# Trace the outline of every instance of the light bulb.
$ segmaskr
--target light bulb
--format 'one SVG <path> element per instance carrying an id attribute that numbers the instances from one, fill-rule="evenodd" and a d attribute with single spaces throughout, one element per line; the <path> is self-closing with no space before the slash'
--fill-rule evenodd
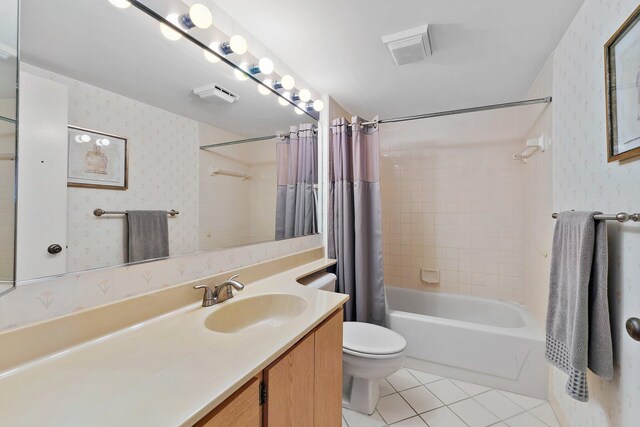
<path id="1" fill-rule="evenodd" d="M 106 138 L 104 138 L 99 142 L 101 142 L 103 146 L 108 146 L 110 144 L 110 140 Z"/>
<path id="2" fill-rule="evenodd" d="M 84 134 L 80 136 L 81 141 L 84 143 L 84 142 L 88 142 L 91 141 L 91 137 L 89 135 L 85 134 Z"/>
<path id="3" fill-rule="evenodd" d="M 290 92 L 284 92 L 282 95 L 282 97 L 278 97 L 278 101 L 281 106 L 286 106 L 291 104 L 287 101 L 290 99 Z"/>
<path id="4" fill-rule="evenodd" d="M 274 66 L 273 61 L 266 57 L 264 57 L 259 60 L 258 66 L 260 70 L 260 72 L 266 75 L 267 75 L 271 74 L 274 70 Z"/>
<path id="5" fill-rule="evenodd" d="M 109 0 L 110 3 L 114 6 L 118 8 L 124 9 L 129 7 L 132 4 L 127 0 Z"/>
<path id="6" fill-rule="evenodd" d="M 258 85 L 258 90 L 260 94 L 264 95 L 268 95 L 271 93 L 272 93 L 268 88 L 262 85 Z M 272 80 L 270 79 L 265 79 L 263 82 L 265 86 L 271 87 L 272 85 Z"/>
<path id="7" fill-rule="evenodd" d="M 288 75 L 286 75 L 281 78 L 281 84 L 284 89 L 289 90 L 293 89 L 295 86 L 295 80 L 292 76 Z"/>
<path id="8" fill-rule="evenodd" d="M 296 114 L 301 115 L 306 111 L 306 108 L 305 103 L 302 102 L 298 104 L 294 109 L 296 113 Z"/>
<path id="9" fill-rule="evenodd" d="M 189 18 L 193 24 L 197 27 L 202 29 L 206 29 L 211 26 L 213 21 L 211 12 L 206 6 L 202 4 L 196 3 L 190 7 L 189 14 Z"/>
<path id="10" fill-rule="evenodd" d="M 231 37 L 229 42 L 229 46 L 234 53 L 241 55 L 247 52 L 248 48 L 247 42 L 244 37 L 239 35 L 235 35 Z"/>
<path id="11" fill-rule="evenodd" d="M 204 52 L 204 56 L 206 60 L 212 63 L 216 63 L 220 61 L 219 57 L 205 50 Z M 216 52 L 219 52 L 219 43 L 215 42 L 211 42 L 208 47 L 212 50 Z"/>
<path id="12" fill-rule="evenodd" d="M 241 81 L 244 81 L 248 79 L 248 76 L 244 73 L 241 71 L 237 69 L 234 69 L 234 74 L 237 79 Z M 247 71 L 248 65 L 247 63 L 242 63 L 238 66 L 242 69 Z"/>
<path id="13" fill-rule="evenodd" d="M 318 112 L 322 111 L 324 108 L 324 103 L 320 100 L 315 100 L 313 103 L 313 109 Z"/>
<path id="14" fill-rule="evenodd" d="M 301 101 L 306 102 L 310 100 L 311 98 L 311 92 L 307 89 L 302 89 L 298 94 L 299 97 Z"/>
<path id="15" fill-rule="evenodd" d="M 172 41 L 178 41 L 182 36 L 180 33 L 167 25 L 161 22 L 160 27 L 163 36 Z M 174 13 L 167 15 L 166 20 L 177 26 L 178 26 L 179 15 Z"/>

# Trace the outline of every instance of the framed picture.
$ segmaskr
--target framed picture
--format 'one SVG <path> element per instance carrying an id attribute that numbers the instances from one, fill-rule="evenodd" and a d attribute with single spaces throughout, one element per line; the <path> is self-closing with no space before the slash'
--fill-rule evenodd
<path id="1" fill-rule="evenodd" d="M 68 125 L 68 187 L 77 187 L 103 189 L 122 190 L 127 190 L 128 167 L 127 156 L 127 138 Z"/>
<path id="2" fill-rule="evenodd" d="M 607 136 L 608 162 L 623 160 L 640 155 L 640 24 L 640 7 L 638 7 L 616 32 L 605 45 L 605 75 L 607 119 Z"/>

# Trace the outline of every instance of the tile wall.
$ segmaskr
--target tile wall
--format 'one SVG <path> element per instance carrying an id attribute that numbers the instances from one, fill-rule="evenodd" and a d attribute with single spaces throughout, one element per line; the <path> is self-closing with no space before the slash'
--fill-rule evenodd
<path id="1" fill-rule="evenodd" d="M 422 142 L 419 136 L 408 142 L 405 134 L 428 135 L 428 128 L 410 127 L 403 123 L 386 125 L 381 131 L 381 173 L 385 283 L 389 285 L 485 297 L 523 301 L 523 200 L 524 167 L 522 163 L 513 160 L 512 155 L 522 147 L 518 141 L 444 144 L 431 143 L 425 135 Z M 430 285 L 422 282 L 420 272 L 421 268 L 440 271 L 440 285 Z"/>

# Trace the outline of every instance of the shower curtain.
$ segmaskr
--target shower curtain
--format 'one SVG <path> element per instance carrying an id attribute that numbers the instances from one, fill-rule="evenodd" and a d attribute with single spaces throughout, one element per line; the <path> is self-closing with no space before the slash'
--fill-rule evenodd
<path id="1" fill-rule="evenodd" d="M 328 256 L 338 260 L 336 270 L 338 291 L 351 295 L 345 306 L 345 321 L 360 321 L 382 325 L 386 322 L 384 285 L 383 278 L 382 232 L 379 160 L 379 136 L 377 127 L 356 125 L 351 128 L 344 117 L 332 122 L 329 152 L 329 170 L 330 178 L 328 212 Z M 363 121 L 355 116 L 351 122 L 357 124 Z"/>
<path id="2" fill-rule="evenodd" d="M 276 240 L 309 235 L 317 233 L 316 194 L 318 181 L 317 164 L 317 138 L 312 124 L 301 124 L 299 131 L 297 126 L 292 126 L 288 137 L 283 141 L 276 144 L 277 179 L 276 228 L 275 234 Z"/>

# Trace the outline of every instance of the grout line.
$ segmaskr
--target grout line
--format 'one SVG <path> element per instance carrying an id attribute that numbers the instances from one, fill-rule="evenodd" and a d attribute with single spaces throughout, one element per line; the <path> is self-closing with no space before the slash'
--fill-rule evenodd
<path id="1" fill-rule="evenodd" d="M 500 421 L 502 421 L 506 420 L 501 417 L 497 414 L 492 411 L 486 406 L 481 402 L 472 397 L 473 400 L 490 413 L 497 417 Z M 518 412 L 510 417 L 508 418 L 512 418 L 521 414 L 528 411 L 524 409 L 518 405 L 514 402 L 507 398 L 507 400 L 514 404 L 516 407 L 520 409 L 520 412 Z M 484 392 L 487 393 L 490 391 L 486 391 L 488 392 Z M 481 393 L 479 396 L 484 393 Z M 506 396 L 502 396 L 505 397 L 506 399 Z"/>

